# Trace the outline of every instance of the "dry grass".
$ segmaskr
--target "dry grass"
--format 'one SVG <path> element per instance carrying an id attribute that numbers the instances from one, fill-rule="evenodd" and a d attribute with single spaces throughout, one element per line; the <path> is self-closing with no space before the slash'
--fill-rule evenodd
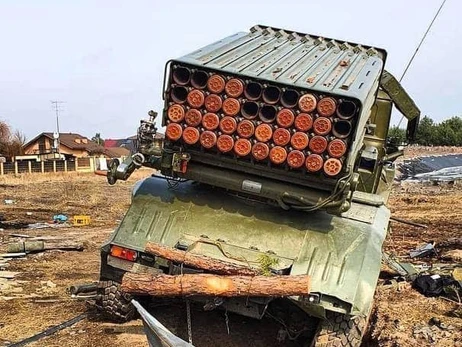
<path id="1" fill-rule="evenodd" d="M 87 249 L 82 252 L 50 252 L 29 256 L 23 259 L 12 261 L 9 270 L 22 272 L 18 279 L 28 281 L 22 284 L 24 294 L 35 293 L 42 296 L 58 298 L 61 302 L 45 304 L 34 303 L 32 299 L 20 299 L 0 303 L 0 344 L 5 340 L 16 341 L 39 332 L 48 327 L 70 318 L 84 311 L 85 307 L 82 303 L 70 301 L 65 289 L 71 284 L 94 281 L 98 278 L 99 264 L 99 247 L 122 217 L 130 202 L 130 190 L 136 180 L 150 175 L 152 170 L 138 170 L 127 182 L 119 182 L 112 187 L 107 184 L 104 177 L 80 173 L 54 174 L 38 174 L 0 177 L 0 196 L 1 212 L 10 220 L 15 219 L 30 222 L 40 222 L 50 220 L 55 213 L 90 215 L 93 221 L 90 227 L 49 230 L 23 230 L 19 232 L 34 235 L 60 236 L 85 242 Z M 389 204 L 394 215 L 429 225 L 427 230 L 396 223 L 392 224 L 393 229 L 385 244 L 387 250 L 403 256 L 418 244 L 434 239 L 438 243 L 454 236 L 459 236 L 462 229 L 462 215 L 459 211 L 461 207 L 462 189 L 459 185 L 438 187 L 414 185 L 410 186 L 396 186 Z M 455 308 L 452 303 L 438 299 L 427 299 L 411 289 L 399 292 L 379 288 L 376 297 L 377 316 L 373 328 L 373 346 L 431 346 L 428 342 L 415 339 L 412 335 L 413 326 L 436 316 L 446 324 L 452 324 L 461 332 L 462 320 L 451 315 Z M 92 320 L 83 322 L 39 342 L 32 346 L 141 346 L 145 344 L 139 322 L 121 326 L 119 330 L 127 331 L 120 335 L 107 333 L 108 324 Z M 249 331 L 242 336 L 233 322 L 231 336 L 226 335 L 230 342 L 225 346 L 235 346 L 248 334 L 253 336 L 256 328 L 248 321 Z M 196 320 L 196 335 L 202 328 L 207 336 L 209 327 Z M 175 316 L 174 320 L 180 330 L 184 328 L 184 321 Z M 0 233 L 5 243 L 12 240 L 8 235 L 9 230 Z M 49 280 L 56 284 L 57 288 L 48 288 L 41 282 Z M 15 205 L 3 205 L 3 199 L 15 199 Z M 456 331 L 448 341 L 454 345 L 458 343 Z M 221 314 L 216 312 L 216 324 L 220 324 Z M 169 307 L 166 314 L 174 315 Z M 226 330 L 216 328 L 224 335 Z M 31 217 L 25 212 L 33 212 Z M 182 308 L 176 311 L 184 313 Z"/>
<path id="2" fill-rule="evenodd" d="M 8 215 L 10 220 L 17 220 L 29 222 L 42 222 L 49 221 L 56 214 L 64 214 L 70 217 L 74 215 L 90 215 L 94 226 L 108 226 L 115 225 L 122 217 L 130 203 L 130 189 L 137 180 L 150 175 L 153 170 L 143 169 L 137 171 L 127 182 L 119 181 L 115 186 L 108 186 L 105 177 L 95 175 L 91 173 L 58 173 L 12 175 L 0 176 L 0 187 L 6 187 L 0 191 L 0 201 L 7 199 L 13 199 L 15 203 L 11 205 L 4 205 L 3 212 Z M 28 216 L 27 212 L 32 212 L 32 216 Z"/>
<path id="3" fill-rule="evenodd" d="M 49 236 L 81 241 L 87 246 L 83 252 L 49 252 L 29 255 L 25 258 L 10 261 L 10 266 L 8 270 L 21 272 L 16 280 L 22 281 L 19 287 L 23 291 L 18 295 L 37 295 L 41 298 L 59 300 L 55 303 L 35 303 L 33 298 L 19 298 L 9 301 L 0 301 L 0 346 L 5 341 L 17 341 L 37 333 L 53 325 L 66 320 L 86 310 L 84 303 L 72 301 L 65 290 L 72 284 L 96 281 L 99 276 L 99 248 L 122 217 L 129 205 L 131 197 L 131 188 L 136 180 L 150 175 L 152 170 L 137 170 L 128 182 L 119 182 L 113 186 L 108 185 L 105 178 L 88 173 L 71 173 L 7 175 L 0 177 L 0 196 L 1 212 L 8 221 L 20 221 L 28 223 L 50 221 L 54 214 L 61 213 L 70 217 L 77 214 L 89 214 L 93 222 L 89 227 L 33 230 L 21 230 L 16 232 L 37 236 Z M 118 343 L 117 335 L 102 336 L 101 322 L 87 321 L 32 345 L 37 346 L 110 346 Z M 0 231 L 0 253 L 5 251 L 7 242 L 19 240 L 8 236 L 12 230 Z M 56 288 L 51 288 L 44 284 L 47 280 L 57 284 Z M 5 198 L 14 200 L 14 205 L 4 205 Z M 0 294 L 4 296 L 17 296 L 7 291 Z"/>

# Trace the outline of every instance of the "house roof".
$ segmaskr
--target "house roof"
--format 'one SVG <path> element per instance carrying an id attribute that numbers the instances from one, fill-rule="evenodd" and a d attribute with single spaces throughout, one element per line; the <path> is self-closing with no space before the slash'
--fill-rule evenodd
<path id="1" fill-rule="evenodd" d="M 110 148 L 117 147 L 118 141 L 120 140 L 114 139 L 105 139 L 104 142 L 104 147 L 106 148 Z"/>
<path id="2" fill-rule="evenodd" d="M 76 133 L 59 133 L 59 140 L 60 146 L 64 146 L 71 149 L 85 150 L 91 154 L 95 154 L 104 153 L 104 147 L 91 140 L 86 137 Z M 52 140 L 53 140 L 53 132 L 43 132 L 31 140 L 23 146 L 25 148 L 37 141 L 40 137 L 44 136 Z"/>
<path id="3" fill-rule="evenodd" d="M 129 137 L 120 139 L 105 139 L 104 142 L 104 147 L 107 149 L 111 149 L 119 147 L 127 148 L 130 152 L 134 153 L 137 151 L 136 144 L 137 139 L 137 135 L 134 135 Z M 160 133 L 156 133 L 155 138 L 158 139 L 162 139 L 164 138 L 164 134 Z M 122 154 L 123 157 L 126 154 Z"/>
<path id="4" fill-rule="evenodd" d="M 106 148 L 104 152 L 105 155 L 112 158 L 116 158 L 125 157 L 129 156 L 131 152 L 130 151 L 128 148 L 122 147 L 113 147 L 109 148 Z"/>

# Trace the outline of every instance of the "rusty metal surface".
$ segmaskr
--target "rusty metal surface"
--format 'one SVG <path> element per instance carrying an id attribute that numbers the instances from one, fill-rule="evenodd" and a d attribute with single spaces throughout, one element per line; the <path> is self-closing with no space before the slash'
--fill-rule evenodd
<path id="1" fill-rule="evenodd" d="M 333 94 L 355 97 L 363 103 L 371 91 L 376 90 L 375 86 L 381 76 L 386 57 L 384 50 L 347 42 L 257 25 L 250 29 L 249 33 L 241 32 L 202 48 L 175 61 L 241 75 L 317 91 L 322 93 Z"/>

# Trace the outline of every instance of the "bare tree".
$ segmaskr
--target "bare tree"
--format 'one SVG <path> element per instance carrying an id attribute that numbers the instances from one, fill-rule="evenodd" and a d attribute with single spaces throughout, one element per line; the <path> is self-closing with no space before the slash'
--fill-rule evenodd
<path id="1" fill-rule="evenodd" d="M 26 139 L 24 134 L 17 129 L 13 134 L 10 126 L 4 121 L 0 121 L 0 154 L 8 157 L 12 157 L 18 155 L 23 155 L 23 147 L 26 142 Z"/>

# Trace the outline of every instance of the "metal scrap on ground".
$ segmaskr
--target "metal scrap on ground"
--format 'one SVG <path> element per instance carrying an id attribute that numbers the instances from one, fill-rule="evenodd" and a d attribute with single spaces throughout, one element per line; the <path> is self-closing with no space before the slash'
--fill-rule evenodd
<path id="1" fill-rule="evenodd" d="M 401 174 L 399 180 L 433 181 L 453 181 L 462 179 L 462 154 L 452 154 L 448 155 L 432 156 L 420 157 L 407 160 L 397 166 Z"/>

